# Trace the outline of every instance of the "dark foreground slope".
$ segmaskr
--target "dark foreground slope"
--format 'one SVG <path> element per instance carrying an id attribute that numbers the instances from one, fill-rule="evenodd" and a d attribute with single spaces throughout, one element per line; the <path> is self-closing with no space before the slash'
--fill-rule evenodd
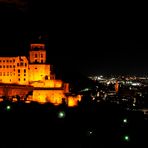
<path id="1" fill-rule="evenodd" d="M 119 106 L 114 104 L 84 105 L 81 104 L 79 107 L 73 108 L 67 108 L 63 106 L 55 107 L 50 104 L 40 105 L 36 103 L 26 104 L 21 103 L 17 104 L 11 104 L 11 110 L 5 108 L 9 104 L 1 103 L 0 106 L 0 146 L 19 147 L 27 148 L 30 147 L 50 147 L 54 148 L 59 147 L 69 148 L 67 147 L 75 148 L 73 147 L 82 148 L 92 148 L 114 146 L 135 146 L 133 145 L 143 146 L 144 144 L 148 145 L 147 140 L 148 125 L 142 114 L 140 112 L 126 111 Z M 128 122 L 125 124 L 122 120 L 126 118 Z M 124 140 L 124 136 L 129 136 L 127 141 Z"/>

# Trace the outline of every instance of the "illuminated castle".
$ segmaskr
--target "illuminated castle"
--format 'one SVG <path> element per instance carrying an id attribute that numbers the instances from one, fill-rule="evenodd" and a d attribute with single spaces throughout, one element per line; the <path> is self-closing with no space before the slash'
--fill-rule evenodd
<path id="1" fill-rule="evenodd" d="M 65 93 L 69 93 L 69 84 L 65 83 L 61 80 L 56 80 L 54 75 L 52 73 L 51 75 L 50 65 L 46 63 L 46 53 L 45 44 L 30 44 L 29 59 L 25 56 L 9 57 L 0 57 L 0 83 L 3 84 L 13 84 L 31 86 L 35 89 L 33 89 L 33 94 L 31 99 L 32 101 L 36 101 L 41 103 L 50 102 L 54 104 L 58 104 L 62 103 L 62 98 L 66 98 L 67 101 L 69 106 L 73 106 L 76 105 L 77 100 L 80 100 L 80 96 L 75 97 L 77 98 L 70 97 L 66 97 Z"/>

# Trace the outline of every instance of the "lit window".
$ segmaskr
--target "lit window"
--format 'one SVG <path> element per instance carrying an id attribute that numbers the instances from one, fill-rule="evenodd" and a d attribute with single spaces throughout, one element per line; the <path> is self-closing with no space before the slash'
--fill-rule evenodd
<path id="1" fill-rule="evenodd" d="M 23 62 L 22 63 L 21 61 L 20 66 L 23 66 Z"/>
<path id="2" fill-rule="evenodd" d="M 48 80 L 48 76 L 45 76 L 45 80 Z"/>

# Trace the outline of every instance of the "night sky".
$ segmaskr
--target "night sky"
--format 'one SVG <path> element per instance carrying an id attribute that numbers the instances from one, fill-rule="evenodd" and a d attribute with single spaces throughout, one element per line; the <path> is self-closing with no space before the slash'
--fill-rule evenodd
<path id="1" fill-rule="evenodd" d="M 148 40 L 145 36 L 146 32 L 143 28 L 142 23 L 135 26 L 136 23 L 128 17 L 124 17 L 120 15 L 119 19 L 113 18 L 113 14 L 101 9 L 94 4 L 84 3 L 53 3 L 47 4 L 44 0 L 40 1 L 14 0 L 15 1 L 0 0 L 0 15 L 1 21 L 0 30 L 0 55 L 23 55 L 28 53 L 28 44 L 35 39 L 41 34 L 44 41 L 47 45 L 48 49 L 47 51 L 49 63 L 58 64 L 62 67 L 67 68 L 71 67 L 71 71 L 75 69 L 86 75 L 105 74 L 140 74 L 140 75 L 148 73 L 147 51 L 148 47 Z"/>

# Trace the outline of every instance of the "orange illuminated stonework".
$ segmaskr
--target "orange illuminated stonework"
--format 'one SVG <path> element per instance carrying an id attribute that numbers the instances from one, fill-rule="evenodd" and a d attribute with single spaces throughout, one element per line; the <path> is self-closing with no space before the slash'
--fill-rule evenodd
<path id="1" fill-rule="evenodd" d="M 0 57 L 0 84 L 4 84 L 13 85 L 13 84 L 18 85 L 24 85 L 29 86 L 33 88 L 32 96 L 30 97 L 30 101 L 36 101 L 42 103 L 50 102 L 57 105 L 62 103 L 62 99 L 64 98 L 69 101 L 67 101 L 68 106 L 76 106 L 78 101 L 80 100 L 80 96 L 76 97 L 66 97 L 65 93 L 69 93 L 69 84 L 65 83 L 61 80 L 56 80 L 51 73 L 50 64 L 46 64 L 46 55 L 45 44 L 30 44 L 29 59 L 25 56 L 7 57 Z M 3 90 L 5 89 L 0 89 L 0 96 L 2 96 L 6 95 L 4 91 Z M 12 96 L 13 94 L 14 93 L 9 93 L 8 97 Z M 11 92 L 9 89 L 7 90 Z M 21 90 L 19 94 L 21 94 Z"/>
<path id="2" fill-rule="evenodd" d="M 117 80 L 115 84 L 115 90 L 117 94 L 119 90 L 119 85 Z"/>

